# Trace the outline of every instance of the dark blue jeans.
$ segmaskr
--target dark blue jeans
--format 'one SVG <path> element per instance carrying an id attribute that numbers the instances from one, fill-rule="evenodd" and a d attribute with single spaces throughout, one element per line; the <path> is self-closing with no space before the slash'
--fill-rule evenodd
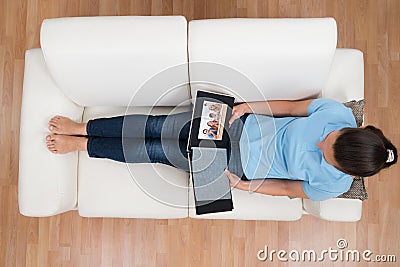
<path id="1" fill-rule="evenodd" d="M 188 139 L 192 112 L 184 112 L 182 113 L 156 116 L 139 114 L 89 120 L 87 124 L 88 143 L 87 148 L 90 157 L 101 158 L 106 158 L 121 162 L 134 163 L 161 163 L 170 165 L 184 170 L 189 171 L 186 148 Z"/>
<path id="2" fill-rule="evenodd" d="M 90 157 L 101 158 L 106 158 L 121 162 L 134 163 L 161 163 L 176 167 L 189 172 L 189 165 L 187 157 L 187 147 L 192 111 L 168 115 L 130 115 L 89 120 L 87 126 L 88 141 L 87 146 L 88 153 Z M 238 144 L 245 119 L 248 117 L 246 113 L 240 120 L 236 120 L 228 130 L 231 143 L 227 149 L 229 168 L 243 178 L 240 159 L 240 152 Z"/>

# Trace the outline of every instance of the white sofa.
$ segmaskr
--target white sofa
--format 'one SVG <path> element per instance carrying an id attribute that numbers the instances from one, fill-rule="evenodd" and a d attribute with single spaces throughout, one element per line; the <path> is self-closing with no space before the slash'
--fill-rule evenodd
<path id="1" fill-rule="evenodd" d="M 165 114 L 171 112 L 190 110 L 190 100 L 197 89 L 203 89 L 228 92 L 236 96 L 237 101 L 251 101 L 267 99 L 298 99 L 317 95 L 343 101 L 363 98 L 363 54 L 355 49 L 336 49 L 337 34 L 335 21 L 331 18 L 313 19 L 226 19 L 187 21 L 181 16 L 161 17 L 93 17 L 48 19 L 43 22 L 41 30 L 41 48 L 26 51 L 21 120 L 19 178 L 19 206 L 21 214 L 28 216 L 49 216 L 76 209 L 82 217 L 159 218 L 185 218 L 264 220 L 298 220 L 305 214 L 311 214 L 326 220 L 341 221 L 357 221 L 361 218 L 362 204 L 360 200 L 337 198 L 319 202 L 296 198 L 269 196 L 232 189 L 234 211 L 202 215 L 195 215 L 192 185 L 186 172 L 161 164 L 125 164 L 103 159 L 94 159 L 81 152 L 58 155 L 50 153 L 45 146 L 48 119 L 57 114 L 67 116 L 77 121 L 85 121 L 94 118 L 135 113 Z"/>

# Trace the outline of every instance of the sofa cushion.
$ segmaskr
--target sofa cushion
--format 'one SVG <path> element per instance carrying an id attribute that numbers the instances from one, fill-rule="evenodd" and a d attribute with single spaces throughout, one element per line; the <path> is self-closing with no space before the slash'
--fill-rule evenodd
<path id="1" fill-rule="evenodd" d="M 188 43 L 189 63 L 189 70 L 192 94 L 198 89 L 222 91 L 235 95 L 237 101 L 254 101 L 266 99 L 296 99 L 308 97 L 319 93 L 327 81 L 336 47 L 337 35 L 336 22 L 333 18 L 310 19 L 252 19 L 236 18 L 234 19 L 221 19 L 195 20 L 189 22 L 189 39 Z"/>
<path id="2" fill-rule="evenodd" d="M 111 16 L 109 17 L 83 17 L 47 19 L 43 21 L 40 40 L 47 66 L 56 83 L 64 93 L 73 101 L 82 106 L 157 106 L 174 106 L 189 98 L 188 90 L 187 53 L 187 22 L 183 16 Z"/>
<path id="3" fill-rule="evenodd" d="M 107 159 L 89 158 L 87 152 L 79 152 L 78 181 L 78 211 L 81 216 L 88 217 L 159 218 L 183 218 L 188 216 L 188 176 L 186 172 L 167 165 L 146 163 L 136 164 L 126 164 Z M 116 116 L 125 114 L 126 108 L 93 107 L 85 109 L 83 121 L 95 118 Z M 131 107 L 128 113 L 146 114 L 150 109 L 152 114 L 165 114 L 169 112 L 170 108 Z M 182 112 L 188 110 L 188 107 L 182 107 L 175 110 L 175 112 Z"/>
<path id="4" fill-rule="evenodd" d="M 189 192 L 189 217 L 200 219 L 228 219 L 251 220 L 270 220 L 291 221 L 300 219 L 303 213 L 302 207 L 303 203 L 301 198 L 290 199 L 286 196 L 273 196 L 257 193 L 240 190 L 235 188 L 231 188 L 233 205 L 234 209 L 230 211 L 206 214 L 196 215 L 193 189 L 191 180 L 190 179 Z"/>

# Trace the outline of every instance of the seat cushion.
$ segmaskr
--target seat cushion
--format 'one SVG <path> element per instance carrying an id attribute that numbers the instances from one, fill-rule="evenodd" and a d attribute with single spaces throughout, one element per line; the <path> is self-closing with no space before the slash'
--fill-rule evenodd
<path id="1" fill-rule="evenodd" d="M 127 164 L 105 159 L 89 158 L 86 152 L 79 152 L 78 181 L 78 210 L 80 215 L 86 217 L 112 217 L 135 218 L 183 218 L 188 216 L 188 176 L 186 172 L 167 165 L 146 163 L 136 164 Z M 117 116 L 125 113 L 126 108 L 108 108 L 94 107 L 85 109 L 83 120 L 87 121 L 94 118 Z M 146 114 L 149 108 L 141 107 L 130 108 L 129 113 Z M 165 107 L 152 109 L 151 114 L 166 114 L 171 110 Z M 175 109 L 175 112 L 188 111 L 187 107 Z"/>
<path id="2" fill-rule="evenodd" d="M 272 220 L 291 221 L 300 219 L 302 215 L 302 198 L 291 199 L 285 196 L 272 196 L 240 190 L 233 188 L 231 190 L 234 210 L 230 211 L 215 213 L 196 215 L 193 189 L 192 185 L 192 181 L 190 181 L 189 192 L 189 215 L 191 218 L 204 219 L 228 219 L 251 220 Z"/>

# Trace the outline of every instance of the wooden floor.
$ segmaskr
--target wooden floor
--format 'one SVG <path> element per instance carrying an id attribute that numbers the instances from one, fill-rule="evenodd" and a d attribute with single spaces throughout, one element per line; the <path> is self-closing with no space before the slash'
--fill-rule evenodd
<path id="1" fill-rule="evenodd" d="M 400 100 L 400 0 L 223 0 L 131 0 L 0 0 L 0 99 L 1 103 L 0 146 L 0 266 L 267 266 L 266 262 L 258 262 L 256 253 L 266 245 L 272 250 L 313 249 L 317 251 L 336 247 L 336 239 L 343 238 L 347 239 L 349 249 L 370 250 L 375 254 L 397 254 L 397 263 L 350 263 L 349 266 L 400 266 L 400 164 L 368 180 L 369 199 L 363 203 L 363 215 L 361 221 L 354 223 L 337 223 L 324 221 L 308 216 L 294 222 L 210 220 L 181 219 L 177 220 L 124 219 L 89 219 L 79 217 L 75 211 L 48 218 L 27 218 L 19 214 L 17 201 L 19 128 L 25 50 L 39 46 L 39 31 L 42 20 L 46 18 L 72 16 L 121 15 L 164 15 L 177 14 L 186 16 L 187 20 L 210 18 L 237 17 L 335 17 L 338 25 L 338 46 L 361 49 L 365 54 L 365 94 L 367 102 L 366 123 L 381 127 L 389 138 L 400 148 L 399 104 Z M 276 259 L 269 266 L 312 266 L 312 263 L 281 263 Z M 344 266 L 344 263 L 325 260 L 322 266 Z"/>

